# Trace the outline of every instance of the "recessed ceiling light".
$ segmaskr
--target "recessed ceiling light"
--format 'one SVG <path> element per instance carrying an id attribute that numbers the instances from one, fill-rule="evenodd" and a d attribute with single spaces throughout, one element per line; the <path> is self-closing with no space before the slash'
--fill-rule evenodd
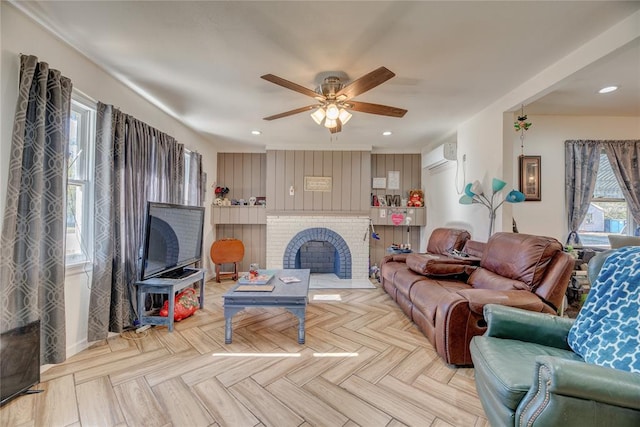
<path id="1" fill-rule="evenodd" d="M 251 134 L 256 135 L 261 135 L 262 132 L 258 130 L 253 130 L 252 129 Z"/>
<path id="2" fill-rule="evenodd" d="M 598 91 L 598 93 L 603 94 L 613 92 L 617 90 L 618 88 L 618 86 L 606 86 L 608 87 L 604 87 Z"/>
<path id="3" fill-rule="evenodd" d="M 392 132 L 390 131 L 385 131 L 381 134 L 384 136 L 388 136 L 392 135 Z"/>

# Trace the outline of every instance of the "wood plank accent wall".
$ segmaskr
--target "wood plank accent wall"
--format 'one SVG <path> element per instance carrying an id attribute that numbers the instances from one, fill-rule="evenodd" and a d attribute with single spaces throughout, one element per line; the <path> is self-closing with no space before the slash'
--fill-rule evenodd
<path id="1" fill-rule="evenodd" d="M 400 190 L 378 189 L 371 188 L 371 192 L 379 197 L 386 195 L 399 195 L 403 198 L 407 198 L 409 189 L 422 189 L 421 180 L 421 154 L 371 154 L 371 178 L 381 177 L 388 178 L 388 171 L 400 171 Z M 382 258 L 389 254 L 385 251 L 392 243 L 401 244 L 407 242 L 407 226 L 388 226 L 376 225 L 375 229 L 381 240 L 370 239 L 370 265 L 379 264 Z M 412 226 L 409 232 L 409 240 L 414 251 L 419 251 L 420 235 L 420 227 Z M 426 217 L 412 223 L 416 225 L 424 225 Z"/>
<path id="2" fill-rule="evenodd" d="M 266 191 L 268 212 L 322 213 L 333 214 L 344 213 L 368 215 L 368 210 L 370 203 L 371 175 L 371 153 L 367 151 L 311 151 L 267 150 L 267 158 Z M 332 192 L 304 191 L 304 176 L 320 176 L 332 178 Z M 296 193 L 291 197 L 288 191 L 293 184 Z"/>
<path id="3" fill-rule="evenodd" d="M 243 259 L 239 266 L 239 270 L 245 272 L 249 270 L 249 265 L 255 262 L 259 263 L 261 269 L 266 267 L 266 225 L 242 225 L 218 224 L 216 227 L 216 239 L 233 238 L 241 240 L 245 247 L 245 254 Z M 228 269 L 230 266 L 225 265 L 223 270 Z"/>
<path id="4" fill-rule="evenodd" d="M 266 155 L 263 153 L 218 153 L 218 162 L 217 169 L 218 173 L 216 185 L 228 187 L 230 191 L 226 197 L 230 199 L 244 199 L 248 202 L 249 197 L 254 196 L 258 197 L 266 195 L 266 186 L 265 177 L 267 173 L 266 166 Z"/>
<path id="5" fill-rule="evenodd" d="M 371 178 L 381 177 L 388 178 L 388 171 L 400 171 L 400 190 L 372 189 L 373 194 L 380 196 L 389 194 L 394 195 L 399 195 L 403 198 L 407 198 L 409 189 L 421 189 L 421 158 L 420 154 L 373 154 L 371 161 Z"/>
<path id="6" fill-rule="evenodd" d="M 373 154 L 369 152 L 295 151 L 273 150 L 265 154 L 245 153 L 219 153 L 217 185 L 228 186 L 230 191 L 227 197 L 238 199 L 267 195 L 267 213 L 289 212 L 294 213 L 358 214 L 370 215 L 370 194 L 398 194 L 406 198 L 408 190 L 421 187 L 421 171 L 420 154 Z M 262 266 L 266 266 L 266 225 L 245 225 L 215 224 L 216 239 L 233 237 L 242 240 L 245 245 L 245 256 L 239 268 L 243 271 L 247 271 L 250 263 L 257 262 Z M 407 226 L 376 226 L 375 230 L 382 239 L 378 240 L 370 239 L 370 263 L 380 265 L 380 260 L 387 254 L 386 249 L 393 243 L 407 243 Z M 387 177 L 388 171 L 400 170 L 400 190 L 371 190 L 372 177 Z M 304 176 L 332 176 L 332 192 L 304 192 Z M 419 250 L 420 228 L 412 225 L 409 233 L 413 250 Z M 295 189 L 295 196 L 289 196 L 289 188 L 293 184 Z"/>
<path id="7" fill-rule="evenodd" d="M 250 196 L 262 197 L 266 196 L 266 153 L 218 153 L 218 173 L 216 185 L 229 187 L 230 191 L 226 196 L 230 199 L 244 199 L 248 201 Z M 233 238 L 241 240 L 245 247 L 245 255 L 243 260 L 239 265 L 240 271 L 248 271 L 250 262 L 258 262 L 263 269 L 266 265 L 266 225 L 242 225 L 216 224 L 213 218 L 216 233 L 216 239 Z M 226 215 L 237 214 L 241 211 L 249 211 L 264 215 L 263 208 L 255 207 L 231 207 L 218 209 Z"/>
<path id="8" fill-rule="evenodd" d="M 380 262 L 383 257 L 389 254 L 386 250 L 392 243 L 402 244 L 407 242 L 407 226 L 375 226 L 376 233 L 380 236 L 380 240 L 375 240 L 370 237 L 370 264 L 372 267 L 375 263 L 380 267 Z M 410 235 L 409 239 L 414 252 L 418 252 L 422 249 L 419 248 L 420 238 L 420 227 L 412 226 L 409 233 Z"/>

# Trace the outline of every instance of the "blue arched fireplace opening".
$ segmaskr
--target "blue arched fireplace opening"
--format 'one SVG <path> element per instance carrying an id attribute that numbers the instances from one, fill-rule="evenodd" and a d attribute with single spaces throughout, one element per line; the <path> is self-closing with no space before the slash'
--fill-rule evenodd
<path id="1" fill-rule="evenodd" d="M 335 249 L 333 260 L 333 273 L 341 279 L 352 279 L 352 266 L 351 253 L 347 244 L 341 236 L 330 229 L 324 228 L 310 228 L 297 233 L 288 244 L 285 250 L 283 260 L 283 269 L 297 269 L 302 268 L 301 255 L 301 249 L 307 244 L 314 242 L 325 242 L 333 246 Z"/>

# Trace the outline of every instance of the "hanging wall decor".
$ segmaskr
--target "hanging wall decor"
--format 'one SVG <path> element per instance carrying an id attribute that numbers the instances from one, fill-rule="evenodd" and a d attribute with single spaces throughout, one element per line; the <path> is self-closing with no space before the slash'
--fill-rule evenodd
<path id="1" fill-rule="evenodd" d="M 520 183 L 519 181 L 520 192 L 525 195 L 525 201 L 541 201 L 541 156 L 527 156 L 521 155 L 519 158 L 519 169 Z"/>

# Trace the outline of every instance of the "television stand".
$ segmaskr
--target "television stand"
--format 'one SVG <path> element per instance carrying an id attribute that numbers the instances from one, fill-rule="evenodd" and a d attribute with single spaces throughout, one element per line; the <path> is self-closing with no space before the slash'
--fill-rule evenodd
<path id="1" fill-rule="evenodd" d="M 186 277 L 179 279 L 164 278 L 158 277 L 136 282 L 137 292 L 137 306 L 139 327 L 146 325 L 164 325 L 168 326 L 169 332 L 173 332 L 174 328 L 175 296 L 177 292 L 197 282 L 200 282 L 199 286 L 200 290 L 199 305 L 200 309 L 204 308 L 204 269 L 184 269 L 193 272 Z M 156 315 L 146 315 L 144 308 L 144 302 L 147 294 L 162 294 L 167 295 L 168 303 L 168 317 Z"/>

